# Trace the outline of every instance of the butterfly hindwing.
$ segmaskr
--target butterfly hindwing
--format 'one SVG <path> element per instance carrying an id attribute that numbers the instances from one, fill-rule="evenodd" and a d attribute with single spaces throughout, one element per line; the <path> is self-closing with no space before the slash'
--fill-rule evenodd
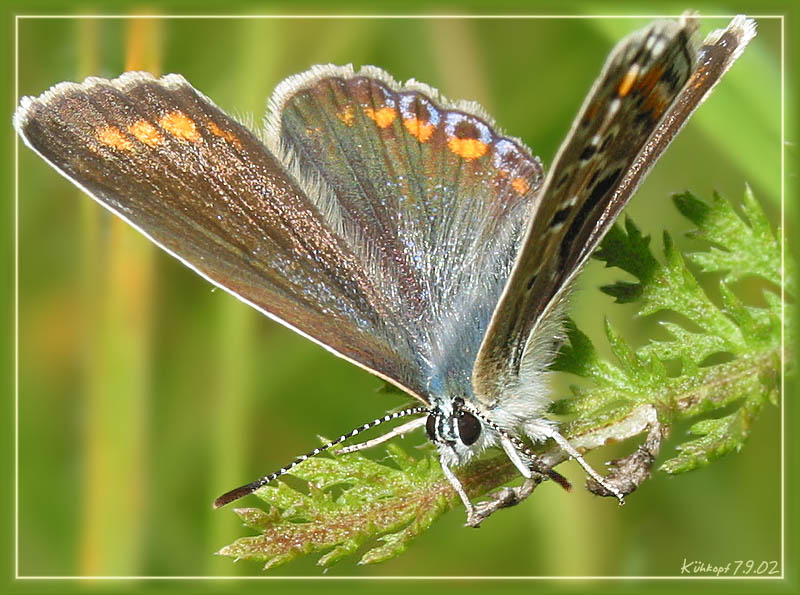
<path id="1" fill-rule="evenodd" d="M 439 97 L 433 89 L 414 82 L 401 86 L 380 70 L 369 66 L 356 73 L 350 68 L 323 66 L 283 82 L 271 101 L 273 112 L 268 130 L 274 130 L 276 150 L 283 153 L 312 199 L 359 258 L 392 304 L 398 327 L 413 338 L 420 360 L 420 371 L 435 393 L 446 381 L 467 385 L 478 346 L 511 267 L 522 230 L 542 179 L 541 166 L 519 142 L 499 134 L 490 119 L 472 104 L 453 104 Z"/>

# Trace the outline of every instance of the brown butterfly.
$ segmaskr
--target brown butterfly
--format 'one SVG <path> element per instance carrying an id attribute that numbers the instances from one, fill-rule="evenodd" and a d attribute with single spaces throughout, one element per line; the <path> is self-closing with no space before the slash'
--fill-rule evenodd
<path id="1" fill-rule="evenodd" d="M 219 109 L 178 74 L 157 79 L 146 73 L 127 73 L 114 80 L 90 78 L 81 84 L 61 83 L 37 98 L 23 97 L 13 121 L 24 142 L 85 192 L 202 276 L 265 314 L 416 397 L 422 404 L 379 418 L 302 457 L 278 471 L 219 497 L 217 507 L 250 493 L 314 455 L 384 421 L 419 414 L 402 431 L 423 426 L 439 451 L 443 470 L 467 508 L 468 524 L 477 524 L 472 504 L 453 470 L 491 447 L 501 447 L 525 477 L 543 474 L 568 487 L 566 480 L 536 457 L 526 443 L 552 439 L 620 501 L 624 494 L 595 473 L 547 417 L 547 369 L 562 338 L 562 319 L 571 283 L 653 164 L 756 33 L 754 21 L 739 17 L 698 44 L 696 18 L 687 15 L 676 21 L 659 21 L 623 39 L 613 50 L 588 95 L 548 174 L 520 141 L 501 132 L 477 104 L 448 102 L 431 87 L 412 81 L 402 85 L 377 68 L 318 66 L 284 81 L 273 94 L 264 139 Z"/>

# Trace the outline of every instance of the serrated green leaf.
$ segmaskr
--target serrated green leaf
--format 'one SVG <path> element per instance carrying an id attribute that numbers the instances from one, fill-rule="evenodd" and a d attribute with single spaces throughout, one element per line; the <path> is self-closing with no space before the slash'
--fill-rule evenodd
<path id="1" fill-rule="evenodd" d="M 747 399 L 735 412 L 721 418 L 704 420 L 696 423 L 690 428 L 690 432 L 700 438 L 688 441 L 678 446 L 679 455 L 668 460 L 661 466 L 661 470 L 674 474 L 688 471 L 705 466 L 717 459 L 729 453 L 741 450 L 749 436 L 752 424 L 766 401 L 765 395 L 755 393 L 755 397 Z"/>
<path id="2" fill-rule="evenodd" d="M 687 193 L 675 197 L 676 206 L 698 227 L 690 234 L 710 244 L 708 251 L 692 253 L 690 260 L 704 271 L 724 274 L 712 300 L 665 232 L 663 259 L 654 257 L 649 240 L 631 221 L 612 229 L 595 256 L 633 275 L 636 281 L 617 282 L 602 289 L 622 302 L 636 300 L 639 315 L 679 314 L 678 321 L 659 321 L 670 337 L 633 349 L 608 322 L 605 329 L 614 359 L 602 359 L 588 337 L 569 320 L 565 326 L 567 338 L 552 368 L 588 379 L 591 386 L 572 389 L 572 396 L 552 402 L 551 413 L 573 417 L 561 430 L 569 440 L 615 428 L 614 441 L 635 437 L 630 418 L 638 410 L 655 408 L 660 423 L 667 426 L 676 420 L 693 420 L 690 438 L 677 447 L 677 455 L 662 464 L 660 469 L 671 474 L 699 468 L 726 454 L 742 448 L 761 409 L 767 403 L 780 403 L 781 335 L 785 331 L 789 350 L 794 327 L 781 316 L 785 309 L 788 318 L 793 311 L 772 288 L 764 290 L 764 307 L 746 305 L 729 283 L 748 276 L 780 281 L 780 249 L 763 213 L 748 188 L 740 217 L 730 203 L 715 195 L 710 205 Z M 321 554 L 317 563 L 325 567 L 363 550 L 359 563 L 377 563 L 399 555 L 440 516 L 460 501 L 441 472 L 437 456 L 432 452 L 418 460 L 394 444 L 387 445 L 388 460 L 378 463 L 358 453 L 309 459 L 292 470 L 295 477 L 307 483 L 305 492 L 280 482 L 257 491 L 269 510 L 240 509 L 236 511 L 246 526 L 260 534 L 242 538 L 219 551 L 220 555 L 256 560 L 271 568 L 307 554 Z M 501 455 L 458 470 L 462 483 L 472 498 L 519 476 L 505 456 Z M 793 285 L 793 266 L 787 262 L 787 288 Z M 668 361 L 681 363 L 678 372 L 667 373 Z M 726 407 L 726 415 L 698 420 L 700 416 L 718 415 Z"/>
<path id="3" fill-rule="evenodd" d="M 567 339 L 551 368 L 551 370 L 569 372 L 587 378 L 603 384 L 618 384 L 624 381 L 624 377 L 617 368 L 601 359 L 588 337 L 577 328 L 572 320 L 566 319 L 565 328 Z"/>
<path id="4" fill-rule="evenodd" d="M 664 471 L 678 473 L 699 467 L 729 452 L 740 449 L 747 437 L 750 425 L 766 400 L 775 401 L 779 386 L 774 372 L 779 369 L 779 358 L 782 304 L 773 292 L 765 291 L 766 309 L 745 305 L 726 282 L 756 275 L 773 282 L 780 279 L 780 257 L 779 246 L 763 212 L 748 187 L 740 217 L 731 204 L 716 194 L 709 205 L 687 192 L 673 197 L 678 210 L 699 227 L 688 234 L 712 244 L 707 251 L 693 253 L 690 258 L 706 272 L 726 272 L 718 287 L 721 305 L 715 304 L 688 268 L 668 234 L 664 235 L 665 264 L 646 258 L 640 260 L 655 265 L 637 269 L 630 265 L 631 257 L 626 253 L 644 246 L 641 234 L 635 227 L 624 233 L 619 230 L 612 236 L 614 250 L 600 251 L 597 255 L 611 263 L 620 263 L 640 280 L 637 292 L 640 314 L 646 315 L 664 311 L 678 312 L 702 331 L 698 332 L 672 322 L 661 322 L 672 337 L 665 341 L 653 341 L 636 351 L 626 348 L 621 338 L 609 332 L 609 337 L 620 368 L 632 383 L 623 390 L 638 385 L 643 392 L 649 386 L 654 392 L 647 398 L 662 408 L 668 408 L 676 419 L 685 419 L 717 410 L 738 400 L 743 403 L 736 411 L 722 418 L 697 422 L 690 431 L 699 437 L 677 447 L 681 454 L 662 465 Z M 599 390 L 589 389 L 576 396 L 578 403 L 561 409 L 586 414 L 587 410 L 579 405 L 594 405 L 609 401 L 611 397 L 597 398 L 609 388 L 603 384 Z M 662 377 L 658 361 L 677 360 L 681 363 L 680 375 L 671 378 Z M 713 354 L 728 354 L 731 360 L 708 368 L 701 364 Z M 625 286 L 614 284 L 607 293 L 633 292 Z M 652 367 L 652 373 L 646 373 L 647 363 Z"/>
<path id="5" fill-rule="evenodd" d="M 665 371 L 661 362 L 650 357 L 646 353 L 633 351 L 606 319 L 605 324 L 606 335 L 611 346 L 612 353 L 616 357 L 618 365 L 623 372 L 626 380 L 620 388 L 626 389 L 633 399 L 640 393 L 644 392 L 659 384 L 665 377 Z"/>
<path id="6" fill-rule="evenodd" d="M 681 363 L 682 374 L 691 375 L 703 361 L 713 354 L 724 352 L 727 346 L 725 340 L 715 335 L 693 332 L 676 323 L 668 321 L 660 321 L 661 327 L 668 331 L 671 337 L 669 340 L 654 340 L 640 349 L 641 352 L 662 361 L 677 360 Z"/>
<path id="7" fill-rule="evenodd" d="M 625 218 L 625 231 L 618 225 L 613 226 L 594 255 L 598 259 L 606 262 L 606 266 L 619 268 L 633 275 L 642 282 L 648 282 L 660 266 L 650 250 L 650 237 L 642 235 L 641 231 L 630 218 Z"/>
<path id="8" fill-rule="evenodd" d="M 236 508 L 234 511 L 246 527 L 255 530 L 263 530 L 276 520 L 277 509 L 273 509 L 267 512 L 257 508 Z"/>
<path id="9" fill-rule="evenodd" d="M 777 241 L 761 208 L 748 186 L 745 192 L 743 211 L 745 218 L 739 217 L 730 202 L 715 193 L 710 206 L 688 193 L 676 195 L 673 199 L 678 209 L 699 227 L 689 235 L 712 244 L 708 250 L 690 254 L 688 258 L 705 272 L 723 272 L 727 281 L 734 281 L 749 277 L 761 277 L 780 286 L 780 254 Z"/>
<path id="10" fill-rule="evenodd" d="M 420 518 L 432 521 L 453 505 L 446 497 L 432 502 L 414 497 L 425 487 L 443 481 L 442 471 L 425 460 L 416 460 L 402 452 L 396 445 L 392 445 L 393 459 L 404 462 L 401 470 L 373 461 L 356 452 L 334 458 L 326 457 L 312 458 L 297 467 L 293 475 L 308 482 L 308 494 L 304 494 L 280 482 L 274 486 L 266 486 L 255 493 L 270 506 L 270 513 L 257 514 L 248 508 L 238 513 L 249 527 L 262 531 L 260 535 L 241 539 L 221 550 L 219 554 L 244 559 L 253 559 L 266 562 L 268 567 L 274 567 L 306 554 L 330 550 L 317 562 L 324 567 L 354 553 L 377 535 L 395 532 Z M 334 497 L 329 490 L 335 486 L 342 492 Z M 406 531 L 407 540 L 417 535 L 412 531 Z"/>

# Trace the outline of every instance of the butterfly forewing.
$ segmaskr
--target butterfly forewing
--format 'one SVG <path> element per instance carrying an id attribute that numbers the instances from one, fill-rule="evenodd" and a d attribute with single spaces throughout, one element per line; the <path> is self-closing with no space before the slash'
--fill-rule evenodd
<path id="1" fill-rule="evenodd" d="M 14 121 L 25 142 L 76 184 L 176 257 L 219 286 L 335 352 L 417 394 L 422 391 L 410 343 L 385 324 L 391 317 L 385 297 L 346 242 L 329 228 L 323 217 L 282 165 L 250 131 L 229 117 L 174 74 L 158 80 L 145 73 L 130 73 L 114 80 L 90 79 L 81 85 L 63 83 L 37 99 L 24 99 Z"/>
<path id="2" fill-rule="evenodd" d="M 485 115 L 458 109 L 436 96 L 435 90 L 416 84 L 401 86 L 373 67 L 357 73 L 345 68 L 320 67 L 283 84 L 272 103 L 279 119 L 271 128 L 280 128 L 280 146 L 300 176 L 330 225 L 348 240 L 350 248 L 368 267 L 374 280 L 392 306 L 398 332 L 407 333 L 415 342 L 422 374 L 435 392 L 440 375 L 467 387 L 479 343 L 511 267 L 521 233 L 541 181 L 541 166 L 520 143 L 499 134 Z"/>
<path id="3" fill-rule="evenodd" d="M 541 348 L 532 341 L 552 342 L 552 337 L 537 337 L 537 326 L 550 330 L 571 281 L 630 198 L 641 180 L 694 110 L 753 35 L 744 31 L 744 19 L 732 22 L 727 35 L 711 34 L 715 43 L 723 40 L 725 48 L 705 46 L 699 51 L 693 35 L 698 25 L 693 17 L 685 17 L 678 21 L 658 22 L 620 42 L 609 57 L 600 76 L 588 96 L 543 185 L 541 200 L 528 228 L 520 253 L 482 344 L 473 374 L 473 382 L 478 396 L 490 403 L 519 375 L 524 356 Z"/>
<path id="4" fill-rule="evenodd" d="M 716 30 L 709 34 L 698 52 L 695 68 L 689 80 L 664 117 L 661 123 L 628 171 L 616 191 L 619 196 L 626 196 L 632 193 L 661 154 L 680 131 L 691 116 L 744 50 L 756 33 L 755 21 L 737 15 L 726 29 Z M 609 213 L 613 219 L 624 206 L 623 200 L 615 200 L 611 202 L 616 208 Z M 599 242 L 594 239 L 588 243 L 595 245 Z"/>

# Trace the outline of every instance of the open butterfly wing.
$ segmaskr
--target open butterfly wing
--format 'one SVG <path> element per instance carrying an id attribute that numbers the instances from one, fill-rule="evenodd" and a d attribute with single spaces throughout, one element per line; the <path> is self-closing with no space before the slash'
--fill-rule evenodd
<path id="1" fill-rule="evenodd" d="M 530 222 L 518 257 L 482 344 L 472 376 L 476 395 L 486 403 L 493 403 L 517 380 L 528 353 L 548 358 L 537 350 L 549 350 L 552 337 L 539 336 L 537 330 L 553 331 L 567 287 L 623 209 L 640 182 L 683 125 L 755 34 L 755 22 L 737 16 L 727 29 L 713 32 L 699 50 L 692 39 L 698 23 L 690 16 L 677 21 L 661 21 L 622 40 L 611 53 L 600 76 L 583 105 L 544 182 L 538 208 Z"/>
<path id="2" fill-rule="evenodd" d="M 357 73 L 348 67 L 321 66 L 285 81 L 273 96 L 269 139 L 281 142 L 274 150 L 282 155 L 304 187 L 329 224 L 347 243 L 393 309 L 392 315 L 398 328 L 411 338 L 430 391 L 442 393 L 448 383 L 462 392 L 469 384 L 474 360 L 486 327 L 511 268 L 518 243 L 542 177 L 541 166 L 518 141 L 499 135 L 490 119 L 474 104 L 453 104 L 439 97 L 435 90 L 415 82 L 399 85 L 384 72 L 370 66 Z"/>
<path id="3" fill-rule="evenodd" d="M 176 74 L 158 79 L 144 73 L 128 73 L 114 80 L 89 79 L 81 85 L 63 83 L 38 98 L 24 98 L 14 122 L 25 142 L 88 194 L 210 281 L 277 320 L 425 401 L 446 382 L 468 382 L 476 352 L 512 263 L 528 210 L 541 181 L 541 167 L 519 143 L 496 133 L 475 106 L 452 106 L 434 101 L 435 91 L 420 85 L 402 87 L 376 68 L 356 74 L 349 68 L 321 67 L 283 82 L 273 98 L 267 136 L 272 152 L 248 129 L 231 119 Z"/>
<path id="4" fill-rule="evenodd" d="M 305 192 L 253 133 L 223 113 L 179 76 L 171 75 L 157 79 L 146 73 L 128 73 L 114 80 L 89 79 L 83 84 L 62 83 L 38 98 L 24 98 L 14 120 L 23 140 L 66 177 L 178 259 L 221 288 L 327 348 L 422 398 L 419 370 L 408 335 L 394 325 L 393 306 L 373 280 L 366 265 L 330 227 Z"/>

